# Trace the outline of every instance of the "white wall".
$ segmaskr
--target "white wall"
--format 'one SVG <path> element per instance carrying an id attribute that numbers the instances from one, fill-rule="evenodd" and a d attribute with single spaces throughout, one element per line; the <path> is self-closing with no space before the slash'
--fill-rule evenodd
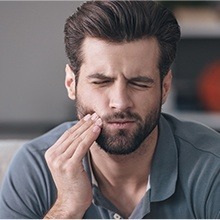
<path id="1" fill-rule="evenodd" d="M 18 1 L 13 2 L 9 1 L 3 2 L 1 0 L 0 5 L 0 124 L 29 123 L 39 123 L 43 122 L 52 124 L 67 120 L 72 119 L 74 110 L 73 103 L 68 99 L 64 85 L 64 69 L 67 62 L 64 48 L 63 37 L 63 29 L 66 18 L 71 15 L 82 2 L 76 1 L 50 1 L 46 2 L 42 1 L 33 2 L 29 1 Z"/>

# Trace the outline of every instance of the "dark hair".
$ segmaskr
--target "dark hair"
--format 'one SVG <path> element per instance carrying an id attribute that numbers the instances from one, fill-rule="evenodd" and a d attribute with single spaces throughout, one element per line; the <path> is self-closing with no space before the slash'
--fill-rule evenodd
<path id="1" fill-rule="evenodd" d="M 107 41 L 116 43 L 127 42 L 151 37 L 155 37 L 158 41 L 160 52 L 160 56 L 158 66 L 161 76 L 161 80 L 166 75 L 175 57 L 177 48 L 177 44 L 180 38 L 180 28 L 172 12 L 156 2 L 152 1 L 88 1 L 78 8 L 75 14 L 68 18 L 66 22 L 64 31 L 65 35 L 65 45 L 68 58 L 75 74 L 78 74 L 83 60 L 82 52 L 81 50 L 83 42 L 86 37 L 95 37 Z"/>

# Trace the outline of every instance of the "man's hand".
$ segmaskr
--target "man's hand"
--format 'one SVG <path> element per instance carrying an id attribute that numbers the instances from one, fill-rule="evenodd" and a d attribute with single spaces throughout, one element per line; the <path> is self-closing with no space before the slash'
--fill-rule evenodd
<path id="1" fill-rule="evenodd" d="M 97 138 L 101 130 L 102 122 L 95 112 L 93 115 L 87 115 L 82 119 L 74 126 L 65 132 L 57 141 L 54 145 L 47 150 L 45 154 L 45 158 L 57 188 L 57 199 L 53 207 L 49 211 L 45 217 L 46 218 L 82 218 L 85 212 L 91 204 L 92 200 L 92 191 L 91 184 L 82 164 L 82 160 L 88 151 L 91 146 Z"/>

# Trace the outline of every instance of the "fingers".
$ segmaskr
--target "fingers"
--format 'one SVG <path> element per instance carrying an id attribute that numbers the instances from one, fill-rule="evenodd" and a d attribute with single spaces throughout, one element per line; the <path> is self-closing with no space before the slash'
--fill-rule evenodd
<path id="1" fill-rule="evenodd" d="M 76 139 L 86 131 L 94 122 L 93 120 L 89 120 L 93 117 L 90 115 L 88 115 L 82 119 L 74 126 L 67 130 L 55 144 L 55 145 L 52 147 L 56 149 L 56 153 L 59 154 L 60 154 L 64 153 L 71 144 L 72 142 L 76 141 Z"/>
<path id="2" fill-rule="evenodd" d="M 90 147 L 97 138 L 99 134 L 101 129 L 102 123 L 101 119 L 98 117 L 96 113 L 92 114 L 94 115 L 87 115 L 82 119 L 74 126 L 69 129 L 63 134 L 51 148 L 49 148 L 45 155 L 46 159 L 51 161 L 56 160 L 63 160 L 61 161 L 67 160 L 71 158 L 77 162 L 81 160 L 89 149 Z"/>
<path id="3" fill-rule="evenodd" d="M 78 134 L 73 132 L 77 131 L 83 124 L 85 124 L 85 121 L 89 121 L 89 124 L 91 124 L 91 121 L 88 120 L 92 117 L 90 114 L 88 114 L 75 125 L 66 131 L 65 132 L 57 141 L 55 144 L 55 145 L 59 146 L 65 141 L 72 135 L 73 138 L 75 134 L 76 137 L 77 135 Z M 55 148 L 56 148 L 56 146 L 52 146 Z M 84 127 L 86 128 L 86 124 Z"/>
<path id="4" fill-rule="evenodd" d="M 93 126 L 92 126 L 78 138 L 84 141 L 80 141 L 77 148 L 76 148 L 74 153 L 72 154 L 72 158 L 70 158 L 76 161 L 76 162 L 80 162 L 88 151 L 91 146 L 97 138 L 100 133 L 101 129 L 102 122 L 100 118 L 98 119 L 97 119 Z M 93 134 L 93 138 L 91 138 L 91 134 L 90 136 L 91 131 Z"/>

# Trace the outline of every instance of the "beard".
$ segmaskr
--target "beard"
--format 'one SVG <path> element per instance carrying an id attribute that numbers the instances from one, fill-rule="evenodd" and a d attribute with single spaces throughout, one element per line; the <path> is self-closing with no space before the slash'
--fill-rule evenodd
<path id="1" fill-rule="evenodd" d="M 147 138 L 158 124 L 161 112 L 161 107 L 162 105 L 161 100 L 158 105 L 154 107 L 143 120 L 140 115 L 132 112 L 128 110 L 121 112 L 117 112 L 110 115 L 106 115 L 101 117 L 103 124 L 101 132 L 96 141 L 99 147 L 107 153 L 114 155 L 126 155 L 130 154 L 139 149 L 144 140 Z M 107 123 L 115 120 L 126 120 L 130 121 L 131 120 L 136 122 L 136 128 L 129 132 L 127 129 L 118 129 L 114 132 L 107 128 Z M 76 98 L 76 104 L 77 114 L 80 119 L 87 114 L 91 114 L 95 112 L 94 111 L 85 106 Z"/>

